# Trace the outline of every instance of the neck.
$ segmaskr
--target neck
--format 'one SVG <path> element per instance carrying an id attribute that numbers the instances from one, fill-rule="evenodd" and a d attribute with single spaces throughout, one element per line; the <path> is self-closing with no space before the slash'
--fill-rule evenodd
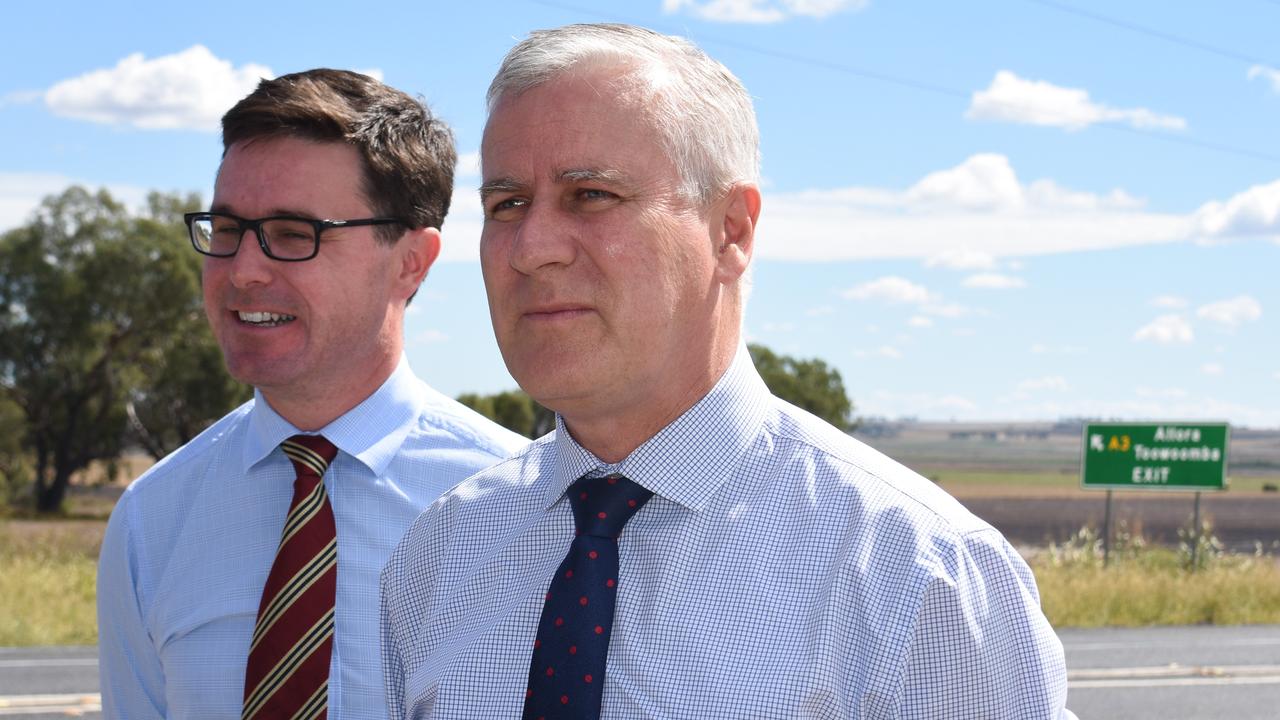
<path id="1" fill-rule="evenodd" d="M 617 463 L 629 456 L 633 451 L 680 417 L 710 392 L 731 364 L 737 350 L 737 334 L 735 330 L 732 343 L 718 343 L 703 365 L 679 387 L 675 387 L 661 398 L 639 398 L 631 411 L 618 412 L 616 405 L 599 413 L 579 411 L 572 414 L 562 413 L 562 418 L 571 435 L 581 446 L 606 463 Z"/>
<path id="2" fill-rule="evenodd" d="M 344 377 L 341 383 L 329 383 L 333 390 L 317 394 L 313 383 L 299 392 L 288 389 L 258 388 L 263 397 L 274 411 L 295 427 L 304 432 L 312 432 L 320 430 L 365 401 L 381 387 L 396 369 L 400 355 L 398 351 L 394 354 L 385 356 L 357 376 Z"/>

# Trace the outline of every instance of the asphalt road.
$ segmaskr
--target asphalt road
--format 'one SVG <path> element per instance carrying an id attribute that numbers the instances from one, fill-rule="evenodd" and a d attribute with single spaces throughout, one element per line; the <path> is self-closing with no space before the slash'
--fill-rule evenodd
<path id="1" fill-rule="evenodd" d="M 1059 633 L 1065 647 L 1069 673 L 1068 706 L 1083 720 L 1274 720 L 1280 716 L 1280 626 L 1246 626 L 1238 627 L 1186 627 L 1126 629 L 1066 629 Z M 0 717 L 46 718 L 99 717 L 96 651 L 93 647 L 71 648 L 0 648 Z"/>
<path id="2" fill-rule="evenodd" d="M 42 647 L 38 648 L 0 648 L 0 717 L 17 716 L 32 718 L 102 717 L 100 710 L 97 655 L 96 647 Z"/>
<path id="3" fill-rule="evenodd" d="M 1275 720 L 1280 717 L 1280 626 L 1251 626 L 1217 627 L 1198 626 L 1165 628 L 1064 630 L 1059 633 L 1065 648 L 1069 674 L 1068 706 L 1083 720 Z"/>

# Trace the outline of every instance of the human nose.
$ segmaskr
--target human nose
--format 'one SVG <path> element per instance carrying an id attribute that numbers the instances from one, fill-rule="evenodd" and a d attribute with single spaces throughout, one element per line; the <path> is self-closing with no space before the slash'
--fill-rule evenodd
<path id="1" fill-rule="evenodd" d="M 513 269 L 527 275 L 549 267 L 566 266 L 572 263 L 576 256 L 578 237 L 578 226 L 565 211 L 548 203 L 535 203 L 530 206 L 515 228 L 510 255 L 510 264 Z"/>
<path id="2" fill-rule="evenodd" d="M 272 265 L 275 261 L 265 255 L 257 234 L 260 230 L 253 228 L 244 228 L 241 234 L 241 240 L 236 254 L 227 260 L 231 263 L 230 278 L 235 287 L 246 287 L 257 284 L 264 284 L 270 281 Z"/>

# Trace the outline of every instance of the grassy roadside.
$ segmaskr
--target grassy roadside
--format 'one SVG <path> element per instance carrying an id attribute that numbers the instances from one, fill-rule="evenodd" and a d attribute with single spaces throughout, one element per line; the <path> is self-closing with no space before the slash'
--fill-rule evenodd
<path id="1" fill-rule="evenodd" d="M 1084 530 L 1071 542 L 1039 551 L 1029 559 L 1039 585 L 1044 611 L 1054 627 L 1138 626 L 1196 624 L 1280 624 L 1280 559 L 1273 555 L 1232 555 L 1219 552 L 1210 539 L 1201 542 L 1197 572 L 1188 572 L 1189 554 L 1186 547 L 1179 549 L 1147 547 L 1139 539 L 1122 535 L 1106 568 L 1096 536 Z M 94 644 L 97 638 L 94 598 L 96 559 L 105 523 L 100 520 L 68 521 L 0 521 L 0 646 Z"/>
<path id="2" fill-rule="evenodd" d="M 0 522 L 0 646 L 96 644 L 95 590 L 96 562 L 105 522 L 90 521 L 22 521 Z"/>
<path id="3" fill-rule="evenodd" d="M 1225 554 L 1210 534 L 1198 539 L 1194 572 L 1191 559 L 1191 540 L 1185 536 L 1179 548 L 1149 547 L 1140 538 L 1119 532 L 1108 565 L 1104 565 L 1100 538 L 1090 530 L 1083 530 L 1069 542 L 1038 553 L 1028 561 L 1037 577 L 1044 612 L 1054 627 L 1082 627 L 1214 624 L 1280 624 L 1280 559 L 1260 548 L 1253 554 Z"/>

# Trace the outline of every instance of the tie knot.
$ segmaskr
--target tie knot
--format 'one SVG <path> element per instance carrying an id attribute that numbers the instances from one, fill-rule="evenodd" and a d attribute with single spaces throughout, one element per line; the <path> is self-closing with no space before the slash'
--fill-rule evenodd
<path id="1" fill-rule="evenodd" d="M 335 456 L 337 451 L 336 447 L 321 435 L 295 435 L 281 443 L 282 450 L 291 460 L 299 476 L 312 476 L 318 478 L 322 477 Z"/>
<path id="2" fill-rule="evenodd" d="M 627 478 L 617 474 L 602 477 L 578 479 L 569 489 L 569 496 L 574 512 L 576 528 L 580 534 L 602 537 L 617 538 L 628 520 L 639 510 L 652 495 L 651 491 L 645 489 Z"/>

